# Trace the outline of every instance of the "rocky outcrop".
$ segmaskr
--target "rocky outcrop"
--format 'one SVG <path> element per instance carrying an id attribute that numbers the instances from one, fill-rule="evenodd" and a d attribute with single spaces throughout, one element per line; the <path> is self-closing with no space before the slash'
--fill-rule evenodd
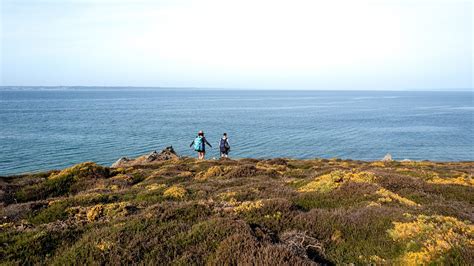
<path id="1" fill-rule="evenodd" d="M 116 161 L 116 162 L 111 165 L 111 167 L 116 168 L 129 162 L 133 160 L 126 157 L 121 157 L 121 158 Z"/>
<path id="2" fill-rule="evenodd" d="M 386 162 L 394 161 L 393 160 L 391 154 L 390 155 L 389 153 L 385 155 L 381 161 Z"/>
<path id="3" fill-rule="evenodd" d="M 154 151 L 147 155 L 146 156 L 145 158 L 147 162 L 160 161 L 166 160 L 175 159 L 179 157 L 174 150 L 172 146 L 168 147 L 167 147 L 164 149 L 159 153 L 155 151 Z"/>
<path id="4" fill-rule="evenodd" d="M 175 159 L 176 159 L 180 158 L 174 150 L 172 146 L 169 146 L 162 150 L 159 154 L 156 150 L 146 155 L 144 155 L 134 159 L 131 159 L 126 157 L 122 157 L 115 162 L 111 167 L 115 168 L 132 166 L 135 165 L 140 165 L 157 162 Z"/>

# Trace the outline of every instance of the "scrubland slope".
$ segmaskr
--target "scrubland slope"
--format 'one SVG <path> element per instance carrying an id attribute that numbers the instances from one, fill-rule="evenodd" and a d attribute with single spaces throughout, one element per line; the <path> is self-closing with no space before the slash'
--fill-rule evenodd
<path id="1" fill-rule="evenodd" d="M 359 263 L 388 263 L 415 264 L 435 262 L 454 264 L 474 264 L 474 184 L 473 180 L 474 162 L 435 163 L 431 162 L 368 162 L 344 160 L 291 160 L 287 159 L 199 161 L 189 158 L 179 158 L 120 168 L 107 168 L 88 162 L 60 171 L 1 178 L 1 194 L 0 257 L 2 263 L 77 264 L 127 264 L 131 263 L 176 264 L 240 264 L 295 265 Z"/>

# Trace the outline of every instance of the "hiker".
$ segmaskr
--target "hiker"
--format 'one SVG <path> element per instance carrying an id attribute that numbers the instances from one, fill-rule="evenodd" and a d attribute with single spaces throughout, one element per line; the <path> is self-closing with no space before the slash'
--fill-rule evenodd
<path id="1" fill-rule="evenodd" d="M 223 133 L 223 137 L 220 140 L 220 144 L 219 142 L 220 148 L 220 152 L 221 158 L 228 158 L 228 154 L 230 150 L 230 146 L 228 140 L 227 133 Z"/>
<path id="2" fill-rule="evenodd" d="M 193 141 L 190 145 L 190 147 L 194 147 L 194 150 L 198 152 L 198 158 L 201 159 L 205 159 L 205 144 L 209 145 L 212 149 L 212 145 L 208 142 L 204 136 L 204 133 L 201 129 L 198 133 L 198 136 Z"/>

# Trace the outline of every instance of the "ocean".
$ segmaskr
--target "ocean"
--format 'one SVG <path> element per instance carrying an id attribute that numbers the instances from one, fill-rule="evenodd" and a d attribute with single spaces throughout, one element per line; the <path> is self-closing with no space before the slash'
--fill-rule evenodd
<path id="1" fill-rule="evenodd" d="M 198 130 L 202 130 L 214 148 L 207 149 L 207 158 L 219 157 L 218 142 L 223 132 L 228 132 L 231 148 L 230 156 L 234 158 L 250 157 L 255 158 L 287 157 L 300 159 L 313 158 L 337 158 L 361 160 L 377 160 L 389 153 L 396 159 L 445 161 L 474 160 L 474 115 L 473 92 L 367 91 L 276 91 L 122 88 L 95 88 L 91 87 L 73 88 L 0 88 L 0 175 L 7 175 L 63 168 L 85 161 L 92 161 L 108 166 L 122 156 L 134 157 L 172 145 L 179 155 L 196 156 L 189 145 L 195 137 Z"/>

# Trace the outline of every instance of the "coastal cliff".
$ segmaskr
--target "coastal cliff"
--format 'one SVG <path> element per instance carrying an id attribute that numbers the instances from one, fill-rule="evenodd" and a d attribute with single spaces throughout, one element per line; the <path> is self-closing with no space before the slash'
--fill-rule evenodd
<path id="1" fill-rule="evenodd" d="M 0 231 L 0 262 L 8 264 L 128 264 L 133 263 L 156 264 L 219 264 L 298 265 L 355 263 L 360 264 L 376 263 L 423 264 L 429 263 L 470 264 L 474 262 L 474 162 L 415 162 L 381 161 L 373 162 L 333 159 L 294 160 L 282 159 L 199 160 L 177 156 L 171 148 L 159 153 L 155 152 L 135 159 L 122 158 L 112 167 L 104 167 L 91 162 L 82 163 L 66 169 L 18 176 L 2 177 L 0 181 L 1 218 Z"/>

